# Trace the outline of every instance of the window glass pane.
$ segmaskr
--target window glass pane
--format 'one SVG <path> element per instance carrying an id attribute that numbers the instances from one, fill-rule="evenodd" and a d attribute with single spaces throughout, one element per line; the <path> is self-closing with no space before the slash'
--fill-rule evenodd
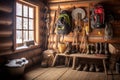
<path id="1" fill-rule="evenodd" d="M 23 41 L 27 41 L 28 39 L 28 31 L 23 31 Z"/>
<path id="2" fill-rule="evenodd" d="M 22 4 L 18 3 L 16 5 L 16 15 L 21 16 L 22 16 Z"/>
<path id="3" fill-rule="evenodd" d="M 18 44 L 19 43 L 23 43 L 24 41 L 33 40 L 34 40 L 34 17 L 35 11 L 34 13 L 34 8 L 28 4 L 23 3 L 21 2 L 22 3 L 17 2 L 16 5 L 16 43 Z M 17 46 L 21 46 L 23 45 L 19 45 Z"/>
<path id="4" fill-rule="evenodd" d="M 28 29 L 28 19 L 27 18 L 23 18 L 23 29 Z"/>
<path id="5" fill-rule="evenodd" d="M 24 4 L 23 9 L 23 15 L 24 17 L 28 17 L 28 6 L 25 6 Z"/>
<path id="6" fill-rule="evenodd" d="M 33 31 L 29 31 L 29 40 L 34 40 L 34 32 Z"/>
<path id="7" fill-rule="evenodd" d="M 22 18 L 20 17 L 16 17 L 16 29 L 22 29 Z"/>
<path id="8" fill-rule="evenodd" d="M 22 31 L 16 31 L 17 35 L 16 33 L 16 40 L 17 38 L 16 42 L 18 43 L 22 43 Z"/>
<path id="9" fill-rule="evenodd" d="M 33 8 L 29 7 L 29 17 L 32 18 L 33 18 L 34 12 Z"/>
<path id="10" fill-rule="evenodd" d="M 29 19 L 29 29 L 32 30 L 33 30 L 33 25 L 34 27 L 33 23 L 33 19 Z"/>

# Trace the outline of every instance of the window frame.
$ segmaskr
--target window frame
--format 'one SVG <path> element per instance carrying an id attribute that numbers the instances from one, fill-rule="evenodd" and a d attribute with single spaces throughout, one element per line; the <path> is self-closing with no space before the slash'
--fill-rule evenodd
<path id="1" fill-rule="evenodd" d="M 14 25 L 13 30 L 13 38 L 14 36 L 13 43 L 13 51 L 15 52 L 20 50 L 21 51 L 27 50 L 33 48 L 40 47 L 41 42 L 40 39 L 41 41 L 39 34 L 40 36 L 40 31 L 39 27 L 40 29 L 39 25 L 40 26 L 39 22 L 40 24 L 40 17 L 39 19 L 40 15 L 40 11 L 39 13 L 40 8 L 39 4 L 34 4 L 34 3 L 21 0 L 17 0 L 16 2 L 15 0 L 14 6 L 15 4 L 14 9 L 14 13 L 13 11 L 14 16 L 13 21 L 14 22 L 13 25 Z M 34 30 L 34 45 L 30 46 L 27 46 L 27 49 L 26 46 L 22 45 L 19 45 L 22 47 L 18 47 L 16 43 L 16 3 L 18 2 L 24 4 L 28 4 L 34 7 L 35 8 L 35 12 L 34 13 L 35 18 L 34 25 L 35 23 Z"/>
<path id="2" fill-rule="evenodd" d="M 24 17 L 23 13 L 24 13 L 22 10 L 22 16 L 18 16 L 16 13 L 15 18 L 20 17 L 21 17 L 22 21 L 22 29 L 17 29 L 17 25 L 15 25 L 16 29 L 15 28 L 15 33 L 17 33 L 17 31 L 22 31 L 22 43 L 17 43 L 17 37 L 15 37 L 15 42 L 16 40 L 15 45 L 16 43 L 16 48 L 22 46 L 24 46 L 24 38 L 23 40 L 24 36 L 24 31 L 27 31 L 28 35 L 27 38 L 28 36 L 28 40 L 29 38 L 29 34 L 30 36 L 29 31 L 33 31 L 33 39 L 35 42 L 35 35 L 36 21 L 36 16 L 35 18 L 36 14 L 36 13 L 35 9 L 36 11 L 35 6 L 29 4 L 19 1 L 17 1 L 16 4 L 16 10 L 17 8 L 17 3 L 22 4 L 22 9 L 23 11 L 23 7 L 26 6 L 28 7 L 27 11 L 28 9 L 28 17 Z M 23 23 L 24 25 L 23 20 L 24 19 L 26 18 L 28 21 L 28 26 L 27 24 L 28 29 L 23 29 Z M 33 17 L 34 18 L 30 18 L 29 15 L 29 8 L 33 8 L 33 14 L 34 12 Z M 30 30 L 29 27 L 29 21 L 30 19 L 33 20 L 33 30 Z M 18 34 L 14 35 L 17 36 L 17 35 Z M 16 12 L 17 14 L 17 11 Z M 17 19 L 16 20 L 17 22 Z M 17 24 L 17 23 L 16 22 L 16 24 Z"/>

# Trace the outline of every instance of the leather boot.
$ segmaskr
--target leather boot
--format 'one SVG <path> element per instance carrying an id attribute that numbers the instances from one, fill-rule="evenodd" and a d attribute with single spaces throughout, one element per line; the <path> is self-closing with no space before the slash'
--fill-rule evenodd
<path id="1" fill-rule="evenodd" d="M 90 54 L 90 45 L 87 45 L 87 50 L 86 54 Z"/>
<path id="2" fill-rule="evenodd" d="M 89 47 L 91 47 L 91 54 L 94 54 L 94 44 L 93 44 Z"/>
<path id="3" fill-rule="evenodd" d="M 98 54 L 99 50 L 99 43 L 96 43 L 95 46 L 95 54 Z"/>
<path id="4" fill-rule="evenodd" d="M 78 64 L 80 65 L 75 69 L 79 71 L 80 71 L 82 67 L 82 64 Z"/>
<path id="5" fill-rule="evenodd" d="M 96 72 L 100 72 L 100 67 L 99 69 L 98 65 L 95 65 L 95 70 Z"/>
<path id="6" fill-rule="evenodd" d="M 88 71 L 89 69 L 89 65 L 87 64 L 86 63 L 83 69 L 83 71 Z"/>
<path id="7" fill-rule="evenodd" d="M 104 50 L 105 55 L 108 55 L 108 44 L 106 43 L 104 43 L 104 48 L 105 52 Z"/>
<path id="8" fill-rule="evenodd" d="M 100 42 L 100 47 L 99 54 L 102 54 L 103 50 L 102 42 L 101 44 Z"/>
<path id="9" fill-rule="evenodd" d="M 91 64 L 89 70 L 90 72 L 94 72 L 95 70 L 95 65 L 93 64 Z"/>

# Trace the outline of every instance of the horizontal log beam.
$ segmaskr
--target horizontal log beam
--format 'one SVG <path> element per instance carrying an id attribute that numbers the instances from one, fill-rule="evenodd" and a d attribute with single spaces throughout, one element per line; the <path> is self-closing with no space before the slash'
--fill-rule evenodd
<path id="1" fill-rule="evenodd" d="M 106 0 L 95 0 L 97 1 L 93 0 L 61 0 L 63 1 L 59 0 L 49 0 L 48 3 L 51 4 L 65 4 L 69 3 L 67 4 L 71 3 L 69 4 L 77 3 L 81 3 L 86 2 L 87 3 L 91 2 L 95 2 L 108 1 Z"/>
<path id="2" fill-rule="evenodd" d="M 107 40 L 107 42 L 104 38 L 104 34 L 100 35 L 94 34 L 93 35 L 89 35 L 88 40 L 88 42 L 92 43 L 93 41 L 93 43 L 98 42 L 105 42 L 116 43 L 120 43 L 120 37 L 119 39 L 120 36 L 113 37 L 111 40 Z M 64 41 L 67 42 L 72 42 L 73 40 L 73 33 L 68 34 L 70 35 L 64 36 Z M 50 38 L 49 36 L 48 41 L 48 42 L 53 43 L 57 40 L 55 39 L 57 39 L 55 34 L 50 36 L 52 37 Z M 79 43 L 81 41 L 82 35 L 80 33 L 79 38 Z M 62 41 L 62 37 L 60 40 Z"/>
<path id="3" fill-rule="evenodd" d="M 12 7 L 11 7 L 8 5 L 0 3 L 0 11 L 7 12 L 7 13 L 11 13 L 12 11 Z"/>
<path id="4" fill-rule="evenodd" d="M 74 7 L 89 7 L 89 4 L 87 3 L 81 3 L 83 4 L 75 3 L 77 4 L 72 5 L 74 4 L 60 4 L 60 6 L 61 10 L 70 9 Z M 58 10 L 58 4 L 51 4 L 50 6 L 50 10 Z"/>
<path id="5" fill-rule="evenodd" d="M 12 52 L 11 47 L 10 49 L 0 50 L 0 56 L 5 55 L 12 54 Z"/>
<path id="6" fill-rule="evenodd" d="M 10 37 L 12 35 L 12 31 L 0 31 L 0 37 Z"/>
<path id="7" fill-rule="evenodd" d="M 53 3 L 64 2 L 76 1 L 78 0 L 61 0 L 63 1 L 59 0 L 48 0 L 49 3 Z"/>
<path id="8" fill-rule="evenodd" d="M 4 40 L 0 39 L 1 40 L 0 45 L 0 50 L 8 48 L 10 48 L 14 45 L 13 44 L 12 40 L 6 39 L 8 40 Z"/>
<path id="9" fill-rule="evenodd" d="M 0 25 L 11 25 L 12 23 L 12 19 L 0 19 Z"/>

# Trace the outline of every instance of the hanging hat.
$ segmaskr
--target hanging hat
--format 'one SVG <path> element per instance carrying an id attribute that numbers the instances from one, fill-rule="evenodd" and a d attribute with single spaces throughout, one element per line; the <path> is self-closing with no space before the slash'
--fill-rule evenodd
<path id="1" fill-rule="evenodd" d="M 76 20 L 77 20 L 78 14 L 79 12 L 81 14 L 81 18 L 84 19 L 86 15 L 85 10 L 81 8 L 77 8 L 73 10 L 72 13 L 72 18 Z"/>

